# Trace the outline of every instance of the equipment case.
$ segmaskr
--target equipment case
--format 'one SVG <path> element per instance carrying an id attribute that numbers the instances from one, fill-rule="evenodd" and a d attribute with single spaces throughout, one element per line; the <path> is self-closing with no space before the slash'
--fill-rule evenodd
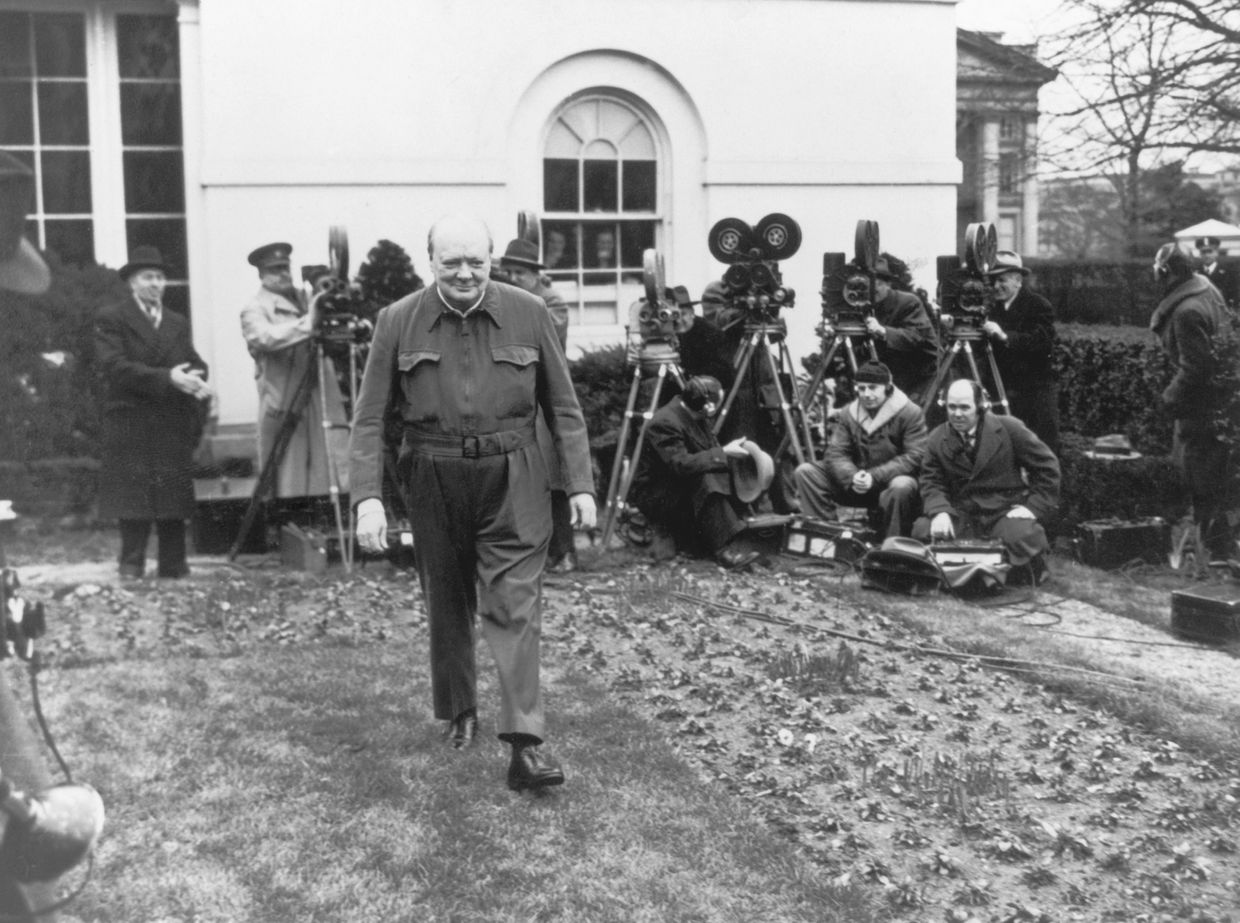
<path id="1" fill-rule="evenodd" d="M 789 554 L 852 563 L 860 559 L 877 538 L 872 529 L 852 524 L 838 523 L 803 517 L 793 517 L 788 523 L 784 540 L 784 551 Z"/>
<path id="2" fill-rule="evenodd" d="M 1074 543 L 1076 556 L 1081 563 L 1104 569 L 1116 569 L 1136 559 L 1152 564 L 1166 564 L 1171 548 L 1171 526 L 1159 516 L 1129 521 L 1110 519 L 1080 523 Z"/>
<path id="3" fill-rule="evenodd" d="M 1229 641 L 1240 640 L 1240 583 L 1228 583 L 1219 585 L 1209 585 L 1174 591 L 1171 595 L 1171 625 L 1174 632 L 1190 638 Z"/>

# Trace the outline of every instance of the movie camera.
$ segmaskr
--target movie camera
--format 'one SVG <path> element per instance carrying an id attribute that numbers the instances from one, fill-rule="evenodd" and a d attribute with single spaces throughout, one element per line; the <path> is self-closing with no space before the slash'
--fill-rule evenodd
<path id="1" fill-rule="evenodd" d="M 936 263 L 938 286 L 938 299 L 944 316 L 950 316 L 953 322 L 945 328 L 949 339 L 981 339 L 984 335 L 982 330 L 994 301 L 994 293 L 986 274 L 994 263 L 997 252 L 997 233 L 994 224 L 978 222 L 967 225 L 963 259 L 954 255 L 938 257 Z"/>
<path id="2" fill-rule="evenodd" d="M 851 262 L 843 252 L 827 252 L 823 254 L 823 276 L 821 293 L 823 316 L 838 336 L 868 336 L 866 318 L 873 315 L 873 307 L 876 301 L 875 285 L 880 249 L 878 223 L 871 220 L 859 220 L 855 228 L 854 256 Z"/>
<path id="3" fill-rule="evenodd" d="M 302 280 L 312 288 L 310 309 L 314 322 L 315 337 L 323 344 L 367 342 L 373 331 L 372 323 L 359 316 L 364 301 L 360 286 L 348 279 L 349 257 L 347 230 L 340 226 L 333 226 L 329 228 L 328 264 L 302 267 Z"/>
<path id="4" fill-rule="evenodd" d="M 781 309 L 794 307 L 795 291 L 783 284 L 777 261 L 792 257 L 800 248 L 802 237 L 800 225 L 786 214 L 773 213 L 763 217 L 755 227 L 738 218 L 724 218 L 713 226 L 708 235 L 708 247 L 713 257 L 729 266 L 723 277 L 724 293 L 731 307 L 743 313 L 747 326 L 778 324 Z"/>
<path id="5" fill-rule="evenodd" d="M 654 248 L 643 251 L 643 278 L 644 296 L 631 306 L 629 324 L 630 349 L 628 355 L 629 361 L 652 367 L 662 363 L 679 363 L 678 334 L 682 327 L 680 305 L 673 290 L 666 285 L 663 257 Z"/>

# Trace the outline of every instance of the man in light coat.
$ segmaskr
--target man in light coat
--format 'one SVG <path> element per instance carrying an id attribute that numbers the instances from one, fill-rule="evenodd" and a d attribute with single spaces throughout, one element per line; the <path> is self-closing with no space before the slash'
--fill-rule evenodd
<path id="1" fill-rule="evenodd" d="M 926 451 L 927 429 L 923 411 L 902 391 L 893 384 L 891 369 L 881 363 L 872 361 L 859 366 L 854 381 L 858 396 L 837 416 L 823 461 L 802 463 L 794 472 L 802 513 L 828 521 L 834 519 L 836 505 L 863 508 L 879 514 L 884 537 L 909 536 L 920 507 L 916 475 Z"/>
<path id="2" fill-rule="evenodd" d="M 334 476 L 340 490 L 347 491 L 348 436 L 346 411 L 332 360 L 324 357 L 322 376 L 316 366 L 320 354 L 314 343 L 313 317 L 308 313 L 303 294 L 293 286 L 290 268 L 291 245 L 279 242 L 261 246 L 250 253 L 247 261 L 257 269 L 262 286 L 241 311 L 242 332 L 254 362 L 259 397 L 258 446 L 259 466 L 266 467 L 279 431 L 290 411 L 299 384 L 306 380 L 311 392 L 281 461 L 275 489 L 275 497 L 321 496 L 329 494 Z M 332 424 L 331 430 L 322 427 L 325 418 Z"/>

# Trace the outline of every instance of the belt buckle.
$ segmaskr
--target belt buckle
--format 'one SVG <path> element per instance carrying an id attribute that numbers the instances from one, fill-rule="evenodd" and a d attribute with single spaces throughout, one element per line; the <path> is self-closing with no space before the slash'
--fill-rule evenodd
<path id="1" fill-rule="evenodd" d="M 469 458 L 478 458 L 480 455 L 481 444 L 479 436 L 474 435 L 462 436 L 462 457 Z"/>

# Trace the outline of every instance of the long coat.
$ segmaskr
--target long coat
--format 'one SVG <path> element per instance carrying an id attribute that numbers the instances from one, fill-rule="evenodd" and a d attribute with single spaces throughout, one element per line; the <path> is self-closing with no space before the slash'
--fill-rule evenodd
<path id="1" fill-rule="evenodd" d="M 1009 400 L 1011 413 L 1023 421 L 1057 454 L 1059 446 L 1057 392 L 1053 368 L 1053 355 L 1056 339 L 1053 308 L 1047 299 L 1023 286 L 1009 305 L 997 304 L 989 316 L 1003 329 L 1007 339 L 996 338 L 991 341 L 997 366 Z M 993 386 L 990 393 L 998 397 Z M 989 380 L 989 368 L 984 375 Z"/>
<path id="2" fill-rule="evenodd" d="M 94 324 L 95 369 L 103 392 L 102 456 L 99 483 L 99 513 L 102 518 L 149 520 L 189 518 L 193 513 L 192 457 L 205 423 L 206 404 L 174 387 L 169 370 L 185 362 L 206 372 L 206 365 L 193 348 L 187 319 L 165 307 L 158 330 L 133 297 L 98 310 Z"/>
<path id="3" fill-rule="evenodd" d="M 875 304 L 873 310 L 874 317 L 886 329 L 883 336 L 874 338 L 878 359 L 891 369 L 894 384 L 916 403 L 921 403 L 934 379 L 939 355 L 938 339 L 925 307 L 916 295 L 892 289 L 885 298 Z"/>
<path id="4" fill-rule="evenodd" d="M 242 332 L 255 363 L 255 376 L 259 394 L 258 453 L 260 467 L 265 465 L 299 383 L 310 373 L 312 392 L 281 461 L 276 486 L 276 497 L 320 496 L 328 494 L 331 486 L 328 450 L 334 459 L 341 489 L 347 491 L 348 443 L 347 418 L 332 359 L 326 359 L 323 377 L 324 387 L 320 392 L 318 371 L 312 367 L 317 353 L 311 341 L 311 326 L 303 306 L 263 287 L 241 311 Z M 324 404 L 332 429 L 323 429 Z"/>

